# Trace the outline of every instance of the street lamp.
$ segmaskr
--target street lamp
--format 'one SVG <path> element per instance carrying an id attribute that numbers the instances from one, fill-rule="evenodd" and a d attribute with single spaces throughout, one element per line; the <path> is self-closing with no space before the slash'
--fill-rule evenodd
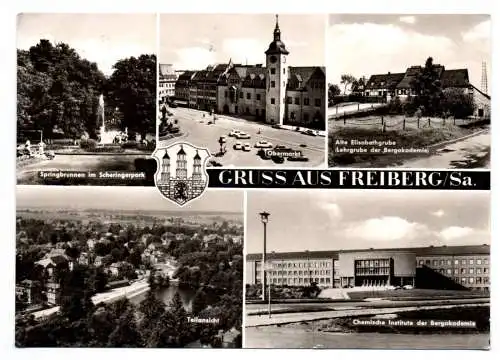
<path id="1" fill-rule="evenodd" d="M 262 272 L 261 276 L 262 288 L 262 300 L 265 301 L 266 297 L 265 295 L 266 291 L 266 241 L 267 229 L 266 227 L 269 220 L 270 213 L 264 211 L 260 213 L 259 212 L 263 226 L 264 231 L 263 234 L 263 238 L 264 242 L 263 243 L 262 264 L 261 268 Z"/>

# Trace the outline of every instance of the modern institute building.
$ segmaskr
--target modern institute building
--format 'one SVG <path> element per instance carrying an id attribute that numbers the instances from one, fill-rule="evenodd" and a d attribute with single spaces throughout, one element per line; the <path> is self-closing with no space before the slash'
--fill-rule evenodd
<path id="1" fill-rule="evenodd" d="M 321 288 L 331 288 L 373 286 L 399 286 L 410 285 L 420 288 L 461 289 L 467 288 L 485 291 L 489 290 L 489 273 L 490 245 L 479 246 L 451 246 L 390 249 L 345 250 L 335 251 L 314 251 L 282 253 L 268 253 L 267 258 L 270 264 L 268 272 L 268 283 L 276 285 L 306 286 L 314 282 Z M 248 254 L 246 260 L 246 278 L 247 284 L 260 284 L 262 277 L 262 254 Z"/>
<path id="2" fill-rule="evenodd" d="M 288 57 L 289 53 L 282 39 L 277 16 L 273 39 L 265 53 L 265 64 L 248 65 L 234 64 L 231 59 L 227 64 L 210 65 L 206 69 L 198 71 L 187 71 L 179 77 L 175 87 L 175 98 L 182 103 L 186 102 L 189 107 L 202 110 L 213 111 L 220 114 L 232 114 L 242 116 L 271 124 L 301 126 L 324 130 L 326 125 L 325 119 L 326 105 L 326 81 L 325 68 L 317 66 L 303 67 L 293 67 L 288 65 Z"/>

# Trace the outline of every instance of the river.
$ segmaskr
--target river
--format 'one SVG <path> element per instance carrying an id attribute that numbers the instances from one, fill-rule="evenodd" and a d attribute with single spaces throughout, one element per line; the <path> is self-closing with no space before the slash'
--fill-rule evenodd
<path id="1" fill-rule="evenodd" d="M 169 287 L 161 289 L 157 291 L 157 297 L 161 300 L 167 305 L 171 302 L 176 292 L 179 292 L 182 302 L 187 312 L 191 310 L 192 301 L 196 292 L 195 290 L 189 289 L 179 289 L 177 283 L 171 283 Z M 138 304 L 146 297 L 146 291 L 130 299 L 131 303 Z"/>
<path id="2" fill-rule="evenodd" d="M 279 328 L 267 327 L 246 327 L 245 332 L 245 347 L 250 348 L 298 348 L 371 349 L 429 349 L 433 350 L 442 349 L 487 349 L 489 345 L 489 334 L 395 334 L 373 333 L 334 333 L 314 331 L 307 331 L 303 329 Z"/>

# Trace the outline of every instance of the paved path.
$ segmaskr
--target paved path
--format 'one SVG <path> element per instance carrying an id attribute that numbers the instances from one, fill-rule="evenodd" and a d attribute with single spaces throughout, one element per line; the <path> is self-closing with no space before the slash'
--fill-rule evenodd
<path id="1" fill-rule="evenodd" d="M 245 318 L 245 326 L 248 327 L 265 326 L 300 322 L 334 318 L 350 317 L 355 316 L 368 316 L 372 315 L 398 313 L 410 311 L 423 310 L 448 309 L 452 308 L 463 307 L 490 306 L 489 303 L 478 304 L 476 303 L 471 303 L 469 304 L 437 305 L 419 306 L 411 306 L 384 308 L 352 309 L 347 309 L 328 311 L 301 313 L 272 314 L 270 319 L 268 315 L 247 315 Z"/>
<path id="2" fill-rule="evenodd" d="M 406 161 L 402 164 L 396 166 L 403 168 L 440 168 L 449 169 L 490 168 L 490 157 L 491 135 L 489 130 L 476 136 L 448 145 L 441 149 L 435 154 L 427 157 L 419 158 Z"/>
<path id="3" fill-rule="evenodd" d="M 178 124 L 185 135 L 159 142 L 160 146 L 174 143 L 180 141 L 187 141 L 196 146 L 207 147 L 211 153 L 217 153 L 220 148 L 218 140 L 221 136 L 226 136 L 227 140 L 226 146 L 227 152 L 224 156 L 216 158 L 216 161 L 226 166 L 295 167 L 324 167 L 326 136 L 311 136 L 284 129 L 275 129 L 269 126 L 223 115 L 218 117 L 214 124 L 208 125 L 208 121 L 212 121 L 213 117 L 209 116 L 206 112 L 184 108 L 172 109 L 174 119 L 178 119 Z M 282 164 L 276 164 L 270 160 L 263 160 L 256 154 L 258 149 L 254 148 L 254 144 L 261 140 L 267 140 L 274 145 L 284 145 L 303 152 L 303 155 L 309 158 L 309 162 L 290 162 L 286 161 Z M 227 136 L 232 129 L 243 131 L 250 135 L 252 139 L 238 140 Z M 233 144 L 238 141 L 245 143 L 249 143 L 252 149 L 249 153 L 239 150 L 233 150 Z M 301 143 L 307 147 L 300 147 Z M 257 134 L 259 128 L 261 133 Z"/>

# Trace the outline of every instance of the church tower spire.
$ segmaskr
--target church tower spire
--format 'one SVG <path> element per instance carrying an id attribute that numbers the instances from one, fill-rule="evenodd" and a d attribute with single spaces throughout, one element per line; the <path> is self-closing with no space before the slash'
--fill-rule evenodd
<path id="1" fill-rule="evenodd" d="M 280 41 L 281 39 L 281 32 L 279 27 L 278 14 L 276 14 L 276 23 L 274 31 L 274 41 Z"/>

